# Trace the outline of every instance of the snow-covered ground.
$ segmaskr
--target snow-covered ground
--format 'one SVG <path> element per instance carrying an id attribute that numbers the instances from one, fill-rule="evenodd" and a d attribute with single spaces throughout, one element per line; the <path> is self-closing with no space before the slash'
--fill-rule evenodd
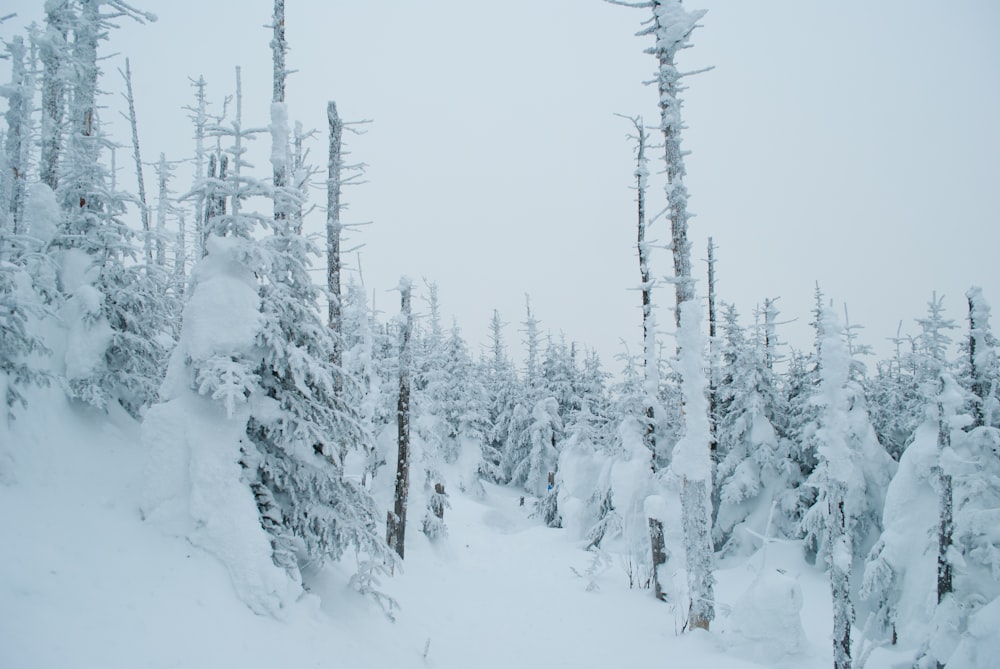
<path id="1" fill-rule="evenodd" d="M 620 558 L 587 553 L 566 531 L 546 528 L 521 505 L 515 491 L 489 486 L 482 501 L 451 490 L 447 537 L 431 544 L 419 530 L 419 513 L 410 521 L 404 570 L 382 583 L 382 590 L 399 602 L 391 620 L 376 603 L 347 587 L 348 569 L 334 566 L 310 577 L 310 589 L 281 620 L 255 615 L 236 595 L 226 568 L 208 553 L 143 521 L 140 511 L 145 456 L 139 444 L 139 426 L 125 415 L 106 416 L 66 404 L 58 391 L 33 392 L 31 410 L 0 432 L 0 523 L 0 667 L 14 669 L 51 668 L 114 669 L 185 667 L 417 667 L 454 668 L 609 667 L 678 665 L 710 668 L 775 667 L 818 668 L 831 666 L 829 589 L 824 575 L 801 560 L 799 546 L 775 543 L 740 566 L 717 571 L 719 616 L 710 632 L 681 633 L 683 610 L 674 604 L 657 602 L 649 590 L 630 590 Z M 906 654 L 876 651 L 867 667 L 885 669 L 906 659 Z"/>

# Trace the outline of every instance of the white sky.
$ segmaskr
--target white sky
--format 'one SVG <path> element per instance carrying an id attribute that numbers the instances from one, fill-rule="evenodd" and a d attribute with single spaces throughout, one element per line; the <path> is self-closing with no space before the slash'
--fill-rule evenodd
<path id="1" fill-rule="evenodd" d="M 633 37 L 648 13 L 589 0 L 408 1 L 287 0 L 291 116 L 320 131 L 311 157 L 326 172 L 326 100 L 335 99 L 344 119 L 373 119 L 366 135 L 349 138 L 353 160 L 368 163 L 368 184 L 348 190 L 348 220 L 374 222 L 358 233 L 365 281 L 382 311 L 395 314 L 398 297 L 389 291 L 403 274 L 438 282 L 445 318 L 455 316 L 473 347 L 483 342 L 493 308 L 501 310 L 511 351 L 518 356 L 526 292 L 543 328 L 597 349 L 610 370 L 626 339 L 635 353 L 640 335 L 632 180 L 633 161 L 628 122 L 613 114 L 643 115 L 649 125 L 658 122 L 655 89 L 641 84 L 655 72 L 648 39 Z M 688 80 L 684 110 L 692 236 L 695 260 L 704 259 L 707 235 L 717 243 L 719 299 L 735 302 L 747 322 L 763 297 L 781 297 L 784 337 L 800 348 L 810 346 L 809 317 L 815 281 L 864 328 L 862 339 L 884 351 L 900 320 L 911 333 L 933 289 L 946 295 L 950 315 L 962 323 L 966 287 L 977 283 L 1000 309 L 1000 275 L 994 262 L 1000 245 L 1000 74 L 1000 6 L 992 0 L 841 2 L 687 0 L 686 7 L 710 10 L 681 61 L 682 69 L 716 68 Z M 146 27 L 124 23 L 102 50 L 121 54 L 104 63 L 107 102 L 117 108 L 123 55 L 132 58 L 144 160 L 185 158 L 193 153 L 192 131 L 180 107 L 193 103 L 187 79 L 204 73 L 214 102 L 233 91 L 233 65 L 243 66 L 246 124 L 266 126 L 271 83 L 268 0 L 137 2 L 160 18 Z M 13 0 L 1 12 L 21 15 L 0 29 L 6 38 L 22 20 L 41 20 L 41 2 Z M 123 144 L 129 142 L 126 124 L 109 109 L 104 120 Z M 668 276 L 673 263 L 663 250 L 654 259 L 654 274 Z M 270 173 L 264 136 L 256 162 L 262 177 Z M 654 299 L 661 305 L 673 304 L 672 287 L 663 285 Z M 122 150 L 120 182 L 131 189 L 133 180 Z M 662 203 L 662 178 L 652 177 L 650 196 Z M 660 219 L 651 234 L 667 241 L 668 222 Z M 673 317 L 664 311 L 659 322 L 669 332 Z M 319 232 L 324 214 L 316 212 L 313 227 Z"/>

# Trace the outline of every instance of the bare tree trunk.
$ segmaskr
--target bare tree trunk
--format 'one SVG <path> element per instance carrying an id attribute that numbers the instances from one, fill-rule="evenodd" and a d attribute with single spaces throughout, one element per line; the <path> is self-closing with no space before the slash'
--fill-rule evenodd
<path id="1" fill-rule="evenodd" d="M 399 357 L 399 389 L 397 411 L 398 445 L 394 503 L 394 510 L 388 513 L 387 524 L 387 543 L 402 559 L 404 555 L 404 548 L 406 517 L 409 483 L 410 449 L 410 404 L 411 382 L 410 375 L 411 357 L 410 342 L 412 331 L 411 300 L 411 286 L 409 280 L 405 279 L 400 283 L 401 297 L 400 348 Z"/>
<path id="2" fill-rule="evenodd" d="M 662 601 L 666 601 L 666 594 L 662 588 L 660 578 L 659 569 L 667 560 L 663 525 L 660 520 L 650 517 L 648 521 L 651 542 L 652 576 L 655 597 Z"/>
<path id="3" fill-rule="evenodd" d="M 138 194 L 140 205 L 140 213 L 141 223 L 144 235 L 143 241 L 147 267 L 152 266 L 153 262 L 150 212 L 146 195 L 138 134 L 130 65 L 130 60 L 125 58 L 125 69 L 122 75 L 126 84 L 126 99 L 128 107 L 128 119 L 131 129 L 133 149 L 133 154 L 136 170 Z"/>
<path id="4" fill-rule="evenodd" d="M 170 207 L 168 190 L 169 168 L 164 154 L 160 153 L 157 170 L 158 184 L 158 198 L 157 219 L 155 239 L 155 246 L 156 252 L 155 261 L 158 268 L 164 268 L 166 264 L 166 221 Z"/>
<path id="5" fill-rule="evenodd" d="M 976 297 L 979 292 L 979 288 L 971 288 L 966 294 L 968 303 L 970 388 L 974 398 L 972 410 L 973 416 L 973 427 L 982 427 L 985 423 L 985 401 L 988 393 L 987 384 L 983 376 L 984 370 L 979 369 L 977 356 L 980 352 L 978 348 L 979 331 L 985 324 L 979 322 L 981 318 L 977 312 Z"/>
<path id="6" fill-rule="evenodd" d="M 647 223 L 646 216 L 646 189 L 648 174 L 646 151 L 648 136 L 640 116 L 631 119 L 636 131 L 637 159 L 635 173 L 637 197 L 637 246 L 639 261 L 643 335 L 643 361 L 646 426 L 644 432 L 644 442 L 651 454 L 651 467 L 655 473 L 657 466 L 657 445 L 655 429 L 655 406 L 659 388 L 659 377 L 656 356 L 656 344 L 655 321 L 652 300 L 652 289 L 654 284 L 649 265 L 650 248 L 646 240 Z"/>
<path id="7" fill-rule="evenodd" d="M 652 0 L 653 18 L 649 31 L 656 39 L 654 51 L 659 64 L 657 81 L 661 114 L 660 128 L 663 134 L 667 177 L 666 191 L 671 229 L 675 291 L 675 323 L 679 331 L 697 324 L 685 323 L 683 314 L 687 313 L 689 319 L 698 317 L 696 312 L 682 308 L 685 303 L 694 302 L 695 296 L 687 234 L 689 214 L 687 210 L 688 193 L 684 183 L 685 169 L 681 144 L 683 124 L 681 119 L 680 80 L 682 76 L 675 66 L 675 54 L 689 45 L 689 37 L 705 11 L 686 12 L 674 0 Z M 681 495 L 685 549 L 690 601 L 688 627 L 707 629 L 714 616 L 713 559 L 710 528 L 709 482 L 699 472 L 697 476 L 684 478 Z M 703 355 L 702 351 L 679 346 L 678 355 L 690 361 Z M 707 433 L 705 444 L 685 443 L 685 449 L 705 449 L 704 458 L 711 459 Z M 685 432 L 690 434 L 693 416 L 685 416 Z M 694 398 L 683 397 L 682 401 L 686 408 Z M 681 367 L 689 370 L 697 365 L 681 363 Z M 665 26 L 664 19 L 673 22 Z M 687 385 L 682 375 L 682 387 Z M 711 479 L 710 463 L 707 475 Z"/>
<path id="8" fill-rule="evenodd" d="M 204 77 L 200 76 L 197 81 L 191 81 L 196 90 L 196 107 L 186 108 L 193 113 L 192 117 L 195 127 L 196 154 L 195 159 L 195 184 L 200 184 L 206 176 L 205 167 L 205 150 L 204 146 L 205 130 L 207 124 L 206 97 L 205 93 L 206 83 Z M 207 218 L 206 211 L 207 204 L 204 189 L 199 187 L 195 203 L 195 237 L 197 241 L 196 257 L 202 257 L 205 253 L 205 226 Z"/>
<path id="9" fill-rule="evenodd" d="M 272 123 L 272 155 L 274 198 L 274 218 L 277 223 L 287 219 L 290 202 L 285 188 L 287 184 L 288 154 L 287 109 L 285 105 L 286 58 L 287 48 L 285 37 L 285 21 L 284 0 L 275 0 L 272 25 L 273 35 L 271 43 L 273 60 Z"/>
<path id="10" fill-rule="evenodd" d="M 710 361 L 709 392 L 710 446 L 710 451 L 713 467 L 713 492 L 714 490 L 714 475 L 718 457 L 717 427 L 718 395 L 719 372 L 715 349 L 717 333 L 716 292 L 715 261 L 713 237 L 709 236 L 707 250 L 708 256 L 708 274 L 707 278 L 708 298 L 709 355 Z"/>
<path id="11" fill-rule="evenodd" d="M 939 605 L 947 595 L 953 592 L 953 578 L 952 567 L 948 554 L 953 542 L 953 486 L 952 477 L 946 473 L 940 464 L 936 467 L 939 480 L 939 526 L 937 568 L 937 601 Z M 940 401 L 938 407 L 939 419 L 938 444 L 939 459 L 946 449 L 950 448 L 951 442 L 949 431 L 944 419 L 944 409 Z"/>
<path id="12" fill-rule="evenodd" d="M 835 498 L 829 500 L 831 518 L 828 525 L 830 534 L 829 541 L 832 553 L 830 578 L 832 591 L 834 624 L 833 641 L 834 669 L 851 669 L 851 626 L 854 618 L 850 595 L 851 557 L 852 553 L 850 532 L 846 526 L 846 521 L 843 498 L 843 490 L 836 494 Z"/>
<path id="13" fill-rule="evenodd" d="M 328 325 L 334 333 L 333 362 L 336 367 L 342 364 L 342 339 L 341 270 L 341 193 L 343 173 L 342 140 L 344 124 L 338 114 L 335 102 L 329 101 L 327 107 L 329 131 L 329 148 L 327 194 L 327 281 L 328 303 Z"/>
<path id="14" fill-rule="evenodd" d="M 183 298 L 186 288 L 186 264 L 187 260 L 186 243 L 186 225 L 183 213 L 178 216 L 178 228 L 174 251 L 174 262 L 173 281 L 175 293 L 178 298 Z"/>

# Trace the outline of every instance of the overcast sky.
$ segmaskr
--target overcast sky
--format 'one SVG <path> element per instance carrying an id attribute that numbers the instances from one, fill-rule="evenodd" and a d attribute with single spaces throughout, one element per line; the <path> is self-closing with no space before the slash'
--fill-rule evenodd
<path id="1" fill-rule="evenodd" d="M 483 342 L 494 307 L 510 324 L 504 334 L 517 356 L 526 292 L 544 329 L 597 349 L 610 369 L 625 340 L 637 352 L 640 324 L 629 125 L 616 112 L 658 122 L 655 89 L 642 83 L 653 76 L 656 60 L 642 51 L 652 42 L 634 36 L 649 10 L 632 10 L 593 0 L 417 1 L 287 0 L 290 115 L 320 132 L 311 149 L 314 162 L 326 169 L 326 100 L 335 100 L 346 120 L 372 119 L 365 135 L 348 138 L 353 161 L 368 163 L 367 184 L 349 190 L 347 220 L 373 222 L 356 234 L 364 280 L 383 312 L 396 313 L 398 298 L 391 290 L 403 274 L 438 282 L 444 316 L 455 316 L 473 347 Z M 716 68 L 687 80 L 684 113 L 694 259 L 704 259 L 707 236 L 716 239 L 720 299 L 735 302 L 747 322 L 764 297 L 780 297 L 784 337 L 801 349 L 811 342 L 808 324 L 815 282 L 865 328 L 861 338 L 884 351 L 900 320 L 911 334 L 933 290 L 943 293 L 951 316 L 962 323 L 965 289 L 977 283 L 992 303 L 1000 306 L 1000 122 L 1000 39 L 1000 5 L 993 0 L 840 2 L 688 0 L 686 7 L 709 10 L 680 61 L 683 70 Z M 144 159 L 183 159 L 193 153 L 192 130 L 181 107 L 193 101 L 187 78 L 205 75 L 215 104 L 234 89 L 233 66 L 243 66 L 246 124 L 266 126 L 271 83 L 268 0 L 134 2 L 159 14 L 159 21 L 142 27 L 124 22 L 104 45 L 104 86 L 112 106 L 122 86 L 116 71 L 126 54 L 132 59 Z M 41 20 L 41 1 L 8 0 L 2 13 L 18 11 L 20 20 Z M 123 144 L 128 141 L 127 125 L 109 109 L 103 118 Z M 670 275 L 671 257 L 663 250 L 654 259 L 654 275 Z M 665 311 L 659 319 L 669 351 L 673 317 Z M 660 305 L 673 304 L 672 287 L 663 285 L 654 297 Z M 267 176 L 266 138 L 260 138 L 259 174 Z M 650 196 L 662 203 L 662 176 L 653 175 Z M 667 241 L 669 223 L 656 221 L 651 236 Z M 119 181 L 131 188 L 131 173 L 123 169 Z M 324 214 L 316 212 L 312 227 L 319 232 Z M 17 21 L 0 28 L 8 38 Z"/>

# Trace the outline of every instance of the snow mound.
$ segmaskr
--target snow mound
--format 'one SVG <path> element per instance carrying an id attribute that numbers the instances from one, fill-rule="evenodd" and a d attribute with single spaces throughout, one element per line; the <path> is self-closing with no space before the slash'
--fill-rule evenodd
<path id="1" fill-rule="evenodd" d="M 282 617 L 286 608 L 301 592 L 301 586 L 273 563 L 271 543 L 261 527 L 257 508 L 250 489 L 241 476 L 241 445 L 246 423 L 245 416 L 226 417 L 222 408 L 203 398 L 188 396 L 156 405 L 149 410 L 142 427 L 142 440 L 149 452 L 142 506 L 144 517 L 171 535 L 184 536 L 219 559 L 227 568 L 236 593 L 255 613 Z"/>
<path id="2" fill-rule="evenodd" d="M 803 653 L 807 650 L 808 644 L 801 619 L 803 596 L 801 588 L 795 579 L 776 570 L 771 570 L 760 574 L 734 604 L 729 615 L 728 626 L 732 649 L 756 661 L 772 665 L 778 662 Z"/>

